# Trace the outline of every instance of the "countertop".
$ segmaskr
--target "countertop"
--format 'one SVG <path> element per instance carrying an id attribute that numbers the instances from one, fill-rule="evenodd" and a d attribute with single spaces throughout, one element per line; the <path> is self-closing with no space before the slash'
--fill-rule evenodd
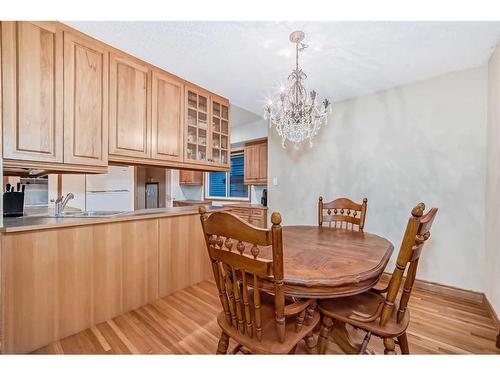
<path id="1" fill-rule="evenodd" d="M 46 214 L 18 217 L 3 217 L 3 227 L 0 228 L 0 233 L 6 233 L 45 229 L 49 229 L 57 227 L 67 227 L 85 225 L 91 225 L 114 222 L 137 220 L 186 215 L 198 214 L 198 207 L 194 206 L 186 206 L 182 207 L 163 208 L 153 209 L 145 209 L 127 212 L 115 216 L 105 217 L 83 217 L 75 218 L 65 217 L 61 218 L 47 217 Z M 227 210 L 227 207 L 217 206 L 206 206 L 208 212 Z"/>
<path id="2" fill-rule="evenodd" d="M 267 210 L 268 208 L 269 207 L 260 204 L 242 203 L 228 203 L 223 205 L 223 206 L 228 208 L 232 207 L 237 208 L 237 207 L 246 208 L 250 208 Z"/>
<path id="3" fill-rule="evenodd" d="M 205 202 L 210 202 L 213 200 L 175 200 L 172 202 L 177 203 L 175 202 L 182 203 L 197 204 L 201 204 Z"/>

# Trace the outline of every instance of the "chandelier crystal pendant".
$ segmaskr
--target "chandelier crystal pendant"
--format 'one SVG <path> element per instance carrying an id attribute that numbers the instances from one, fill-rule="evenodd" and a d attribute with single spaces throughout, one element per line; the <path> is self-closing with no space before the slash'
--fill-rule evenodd
<path id="1" fill-rule="evenodd" d="M 302 42 L 305 36 L 304 32 L 300 31 L 296 31 L 290 34 L 290 41 L 296 44 L 296 67 L 288 77 L 289 87 L 280 90 L 277 100 L 270 100 L 265 107 L 264 119 L 269 120 L 269 128 L 274 125 L 277 132 L 282 139 L 282 145 L 285 149 L 287 141 L 291 142 L 296 145 L 307 139 L 312 148 L 312 137 L 316 136 L 321 127 L 327 124 L 328 113 L 330 113 L 331 103 L 326 99 L 320 104 L 317 103 L 317 92 L 313 89 L 309 94 L 304 85 L 307 76 L 299 66 L 299 53 L 309 46 Z"/>

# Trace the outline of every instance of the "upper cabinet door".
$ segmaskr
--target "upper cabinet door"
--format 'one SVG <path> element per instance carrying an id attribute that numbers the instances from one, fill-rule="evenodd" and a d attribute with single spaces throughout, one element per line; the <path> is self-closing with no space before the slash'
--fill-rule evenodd
<path id="1" fill-rule="evenodd" d="M 89 38 L 65 32 L 64 37 L 64 163 L 89 165 L 106 166 L 108 161 L 108 76 L 109 68 L 107 47 Z"/>
<path id="2" fill-rule="evenodd" d="M 230 153 L 230 136 L 229 113 L 229 104 L 225 101 L 214 99 L 212 101 L 212 110 L 211 114 L 212 118 L 211 129 L 211 161 L 215 164 L 229 167 Z"/>
<path id="3" fill-rule="evenodd" d="M 260 184 L 267 184 L 267 140 L 266 142 L 262 142 L 246 144 L 244 148 L 244 158 L 245 162 L 244 169 L 244 184 L 251 184 L 255 185 Z"/>
<path id="4" fill-rule="evenodd" d="M 184 95 L 182 82 L 175 78 L 159 72 L 154 71 L 152 77 L 152 159 L 175 161 L 181 162 L 183 158 L 183 141 Z"/>
<path id="5" fill-rule="evenodd" d="M 51 162 L 63 162 L 63 99 L 62 76 L 63 50 L 62 31 L 56 29 L 54 24 L 42 22 L 9 22 L 1 21 L 2 53 L 3 138 L 3 158 L 12 159 Z"/>
<path id="6" fill-rule="evenodd" d="M 147 65 L 129 57 L 111 53 L 110 58 L 109 136 L 109 154 L 129 158 L 151 158 L 151 152 L 150 145 L 151 141 L 150 97 L 150 88 L 151 74 Z"/>
<path id="7" fill-rule="evenodd" d="M 245 146 L 244 151 L 244 158 L 245 162 L 244 173 L 244 179 L 246 183 L 252 183 L 258 180 L 259 176 L 259 148 L 258 144 L 253 144 L 255 145 Z"/>
<path id="8" fill-rule="evenodd" d="M 210 135 L 208 119 L 209 119 L 209 96 L 207 92 L 190 87 L 186 87 L 186 103 L 187 108 L 186 115 L 187 119 L 186 136 L 185 161 L 190 163 L 203 164 L 210 164 L 209 145 Z"/>
<path id="9" fill-rule="evenodd" d="M 267 142 L 259 144 L 259 168 L 258 166 L 259 174 L 258 179 L 260 183 L 267 184 L 267 167 L 268 153 L 268 149 Z"/>

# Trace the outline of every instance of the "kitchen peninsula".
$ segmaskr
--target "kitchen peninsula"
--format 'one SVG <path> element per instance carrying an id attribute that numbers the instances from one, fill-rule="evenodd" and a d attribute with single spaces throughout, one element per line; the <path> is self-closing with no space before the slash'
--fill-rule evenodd
<path id="1" fill-rule="evenodd" d="M 177 207 L 152 210 L 142 210 L 104 218 L 56 218 L 42 217 L 6 218 L 1 233 L 2 285 L 1 314 L 2 353 L 25 353 L 139 307 L 186 287 L 211 277 L 211 270 L 205 246 L 197 207 Z M 208 207 L 212 210 L 225 208 Z"/>

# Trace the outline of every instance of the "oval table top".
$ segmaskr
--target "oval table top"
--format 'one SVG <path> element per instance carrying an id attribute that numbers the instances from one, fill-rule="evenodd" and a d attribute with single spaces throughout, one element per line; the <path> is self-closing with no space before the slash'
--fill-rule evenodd
<path id="1" fill-rule="evenodd" d="M 292 296 L 307 298 L 331 298 L 358 294 L 370 289 L 378 282 L 391 256 L 393 249 L 392 243 L 386 239 L 371 233 L 335 228 L 312 226 L 283 226 L 284 275 L 285 293 Z M 271 248 L 261 249 L 260 257 L 271 259 Z"/>

